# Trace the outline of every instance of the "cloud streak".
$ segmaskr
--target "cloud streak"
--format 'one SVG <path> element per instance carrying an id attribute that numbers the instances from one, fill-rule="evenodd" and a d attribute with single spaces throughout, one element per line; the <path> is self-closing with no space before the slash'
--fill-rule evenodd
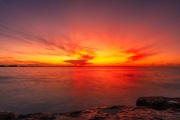
<path id="1" fill-rule="evenodd" d="M 36 52 L 28 51 L 20 51 L 8 49 L 2 48 L 0 48 L 2 50 L 19 54 L 33 54 L 46 55 L 50 55 L 61 56 L 63 53 L 68 56 L 72 56 L 75 54 L 79 57 L 75 58 L 78 60 L 65 60 L 64 62 L 73 64 L 74 65 L 84 65 L 91 64 L 87 62 L 94 58 L 95 52 L 96 51 L 100 50 L 96 48 L 86 47 L 82 46 L 75 42 L 73 42 L 73 40 L 68 37 L 64 35 L 62 35 L 60 42 L 52 39 L 48 39 L 44 37 L 35 35 L 36 34 L 31 34 L 27 32 L 23 32 L 17 29 L 12 29 L 14 28 L 9 27 L 9 25 L 3 24 L 1 22 L 0 27 L 1 31 L 0 32 L 0 37 L 11 38 L 21 41 L 26 42 L 33 45 L 34 44 L 38 44 L 42 46 L 43 46 L 44 49 L 49 51 L 50 52 L 46 52 L 34 51 Z M 85 53 L 81 53 L 81 51 L 87 52 Z"/>
<path id="2" fill-rule="evenodd" d="M 92 60 L 98 56 L 95 53 L 98 51 L 105 51 L 97 48 L 82 46 L 80 45 L 69 37 L 64 35 L 62 35 L 61 40 L 57 41 L 59 40 L 49 39 L 38 35 L 27 33 L 29 32 L 23 32 L 17 29 L 12 29 L 14 28 L 8 27 L 11 25 L 2 24 L 1 22 L 0 27 L 1 31 L 0 32 L 0 36 L 3 37 L 12 38 L 16 39 L 20 41 L 24 41 L 29 43 L 30 44 L 37 44 L 42 46 L 46 51 L 47 52 L 38 51 L 32 52 L 34 51 L 22 51 L 12 50 L 8 49 L 0 48 L 2 50 L 19 54 L 23 54 L 26 55 L 28 54 L 33 55 L 31 54 L 43 55 L 60 56 L 63 54 L 70 57 L 75 56 L 75 58 L 73 59 L 68 59 L 63 61 L 63 62 L 68 63 L 72 65 L 79 66 L 84 66 L 90 64 L 94 64 L 89 62 L 91 60 Z M 127 46 L 126 48 L 122 48 L 120 49 L 126 49 L 126 50 L 123 51 L 123 53 L 131 55 L 126 59 L 128 60 L 125 62 L 131 62 L 140 61 L 152 56 L 155 55 L 151 50 L 153 48 L 153 44 L 148 46 L 136 47 L 127 49 Z M 122 55 L 119 57 L 123 57 Z"/>

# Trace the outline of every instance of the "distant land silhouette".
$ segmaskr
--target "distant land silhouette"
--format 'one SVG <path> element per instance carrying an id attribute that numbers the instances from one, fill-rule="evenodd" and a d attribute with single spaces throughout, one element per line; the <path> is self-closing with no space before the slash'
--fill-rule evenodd
<path id="1" fill-rule="evenodd" d="M 0 65 L 0 67 L 20 67 L 17 65 Z"/>
<path id="2" fill-rule="evenodd" d="M 1 64 L 0 67 L 178 67 L 179 69 L 180 65 L 149 65 L 135 66 L 67 66 L 53 65 L 43 65 L 45 66 L 41 65 L 19 65 L 15 64 L 5 65 Z"/>

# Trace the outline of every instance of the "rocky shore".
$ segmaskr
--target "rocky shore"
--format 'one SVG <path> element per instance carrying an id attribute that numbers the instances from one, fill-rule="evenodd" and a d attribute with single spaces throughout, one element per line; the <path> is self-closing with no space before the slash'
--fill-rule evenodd
<path id="1" fill-rule="evenodd" d="M 13 112 L 0 112 L 0 120 L 180 120 L 180 98 L 176 98 L 158 97 L 141 97 L 137 99 L 135 107 L 131 106 L 119 105 L 108 107 L 105 106 L 101 107 L 97 107 L 90 109 L 65 113 L 36 113 L 21 115 L 22 114 L 17 114 Z"/>

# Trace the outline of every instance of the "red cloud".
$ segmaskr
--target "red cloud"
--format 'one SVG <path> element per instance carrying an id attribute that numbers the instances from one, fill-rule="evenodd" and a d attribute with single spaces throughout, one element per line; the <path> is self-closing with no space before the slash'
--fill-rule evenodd
<path id="1" fill-rule="evenodd" d="M 131 61 L 136 61 L 141 60 L 147 57 L 148 57 L 148 55 L 142 54 L 137 54 L 135 55 L 134 55 L 128 58 L 128 62 Z"/>
<path id="2" fill-rule="evenodd" d="M 139 61 L 152 56 L 158 54 L 157 52 L 154 52 L 153 48 L 155 48 L 151 45 L 149 45 L 141 47 L 133 48 L 123 51 L 126 53 L 131 54 L 133 55 L 129 57 L 127 61 L 128 62 Z"/>

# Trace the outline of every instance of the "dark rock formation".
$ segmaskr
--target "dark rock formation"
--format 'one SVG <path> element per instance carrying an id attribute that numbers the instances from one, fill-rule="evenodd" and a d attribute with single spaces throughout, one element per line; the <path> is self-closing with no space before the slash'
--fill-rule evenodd
<path id="1" fill-rule="evenodd" d="M 16 116 L 17 115 L 13 112 L 0 112 L 0 120 L 13 120 Z"/>
<path id="2" fill-rule="evenodd" d="M 12 112 L 0 112 L 0 120 L 180 120 L 180 116 L 179 105 L 179 98 L 175 98 L 155 97 L 139 97 L 137 101 L 137 107 L 134 107 L 122 105 L 118 105 L 110 107 L 98 107 L 91 109 L 77 111 L 66 113 L 37 113 L 21 115 L 16 114 Z M 172 109 L 167 109 L 170 108 Z"/>
<path id="3" fill-rule="evenodd" d="M 160 97 L 141 97 L 137 99 L 136 104 L 138 106 L 142 106 L 151 108 L 159 110 L 165 110 L 169 108 L 176 109 L 174 110 L 179 110 L 180 108 L 180 98 L 176 98 Z"/>
<path id="4" fill-rule="evenodd" d="M 55 116 L 51 113 L 47 113 L 43 112 L 45 113 L 36 113 L 24 115 L 20 115 L 18 116 L 18 120 L 22 120 L 20 119 L 25 120 L 28 118 L 33 118 L 33 120 L 54 120 L 55 118 Z M 15 120 L 16 120 L 16 119 L 15 118 Z"/>
<path id="5" fill-rule="evenodd" d="M 66 115 L 72 117 L 77 117 L 81 115 L 82 113 L 82 111 L 73 111 L 75 112 L 71 112 Z"/>

